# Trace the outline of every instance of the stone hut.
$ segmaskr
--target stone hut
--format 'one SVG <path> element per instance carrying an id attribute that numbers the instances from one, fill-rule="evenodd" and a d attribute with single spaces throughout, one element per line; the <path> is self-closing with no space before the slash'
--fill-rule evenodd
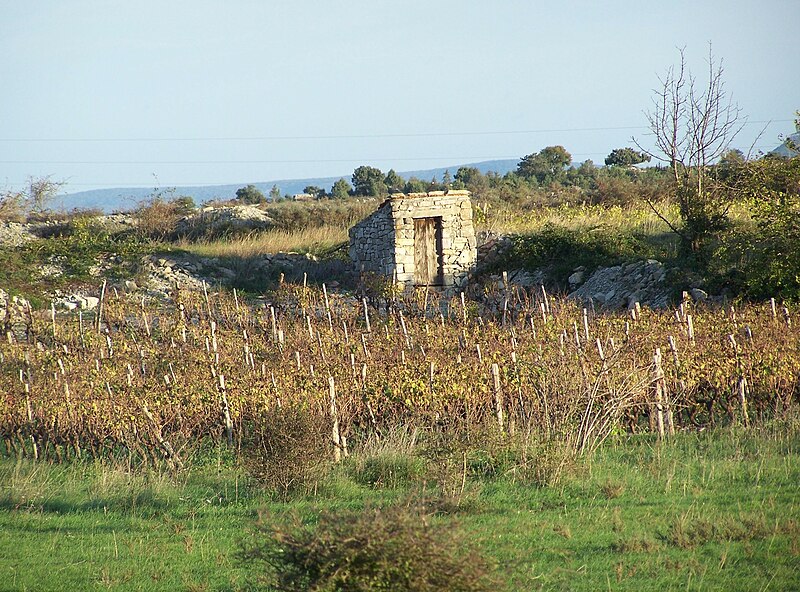
<path id="1" fill-rule="evenodd" d="M 476 262 L 476 240 L 472 220 L 472 208 L 468 191 L 453 190 L 405 194 L 399 193 L 393 194 L 372 214 L 351 228 L 349 232 L 350 241 L 349 252 L 357 270 L 377 273 L 411 286 L 461 287 Z"/>

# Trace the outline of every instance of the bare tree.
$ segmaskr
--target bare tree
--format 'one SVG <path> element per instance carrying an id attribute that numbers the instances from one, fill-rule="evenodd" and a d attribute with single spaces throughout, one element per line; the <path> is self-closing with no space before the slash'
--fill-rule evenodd
<path id="1" fill-rule="evenodd" d="M 65 185 L 65 181 L 53 181 L 50 176 L 36 178 L 30 177 L 28 181 L 28 188 L 26 194 L 29 209 L 35 213 L 40 213 L 44 211 L 51 200 L 57 195 L 59 190 Z"/>
<path id="2" fill-rule="evenodd" d="M 654 91 L 653 104 L 650 110 L 645 112 L 655 145 L 654 149 L 645 148 L 637 139 L 633 139 L 639 149 L 653 158 L 668 165 L 672 172 L 674 183 L 674 192 L 681 218 L 681 225 L 677 226 L 667 219 L 652 201 L 648 200 L 650 207 L 680 237 L 684 248 L 699 258 L 703 257 L 704 248 L 709 238 L 726 226 L 730 201 L 727 193 L 715 180 L 711 167 L 727 150 L 746 122 L 741 116 L 740 108 L 733 103 L 724 86 L 722 60 L 716 60 L 709 46 L 708 65 L 708 81 L 704 84 L 699 83 L 687 66 L 684 49 L 680 49 L 680 60 L 677 67 L 670 67 L 664 77 L 659 79 L 660 87 Z"/>

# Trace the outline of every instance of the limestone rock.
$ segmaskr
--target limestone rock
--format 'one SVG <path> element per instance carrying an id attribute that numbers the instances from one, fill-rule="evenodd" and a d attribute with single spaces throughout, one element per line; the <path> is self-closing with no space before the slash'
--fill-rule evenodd
<path id="1" fill-rule="evenodd" d="M 579 288 L 570 293 L 568 297 L 586 301 L 592 300 L 608 309 L 621 309 L 634 307 L 637 303 L 654 308 L 665 308 L 669 301 L 670 291 L 665 281 L 666 273 L 663 264 L 655 260 L 647 260 L 616 266 L 597 269 Z"/>
<path id="2" fill-rule="evenodd" d="M 243 234 L 249 232 L 268 229 L 274 227 L 274 221 L 265 211 L 255 205 L 238 205 L 234 206 L 214 207 L 204 208 L 181 219 L 177 224 L 176 232 L 179 236 L 208 237 Z"/>

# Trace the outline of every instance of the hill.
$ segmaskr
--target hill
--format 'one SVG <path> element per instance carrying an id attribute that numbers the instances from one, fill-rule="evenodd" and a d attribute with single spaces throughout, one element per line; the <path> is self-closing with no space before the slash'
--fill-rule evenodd
<path id="1" fill-rule="evenodd" d="M 331 177 L 272 180 L 256 182 L 243 181 L 235 184 L 198 186 L 181 186 L 169 188 L 169 192 L 177 196 L 191 196 L 197 204 L 217 199 L 230 199 L 234 197 L 236 190 L 248 184 L 253 184 L 267 195 L 275 184 L 285 196 L 302 192 L 305 187 L 313 185 L 329 189 L 335 181 L 341 178 L 350 179 L 351 173 Z M 126 188 L 106 188 L 63 194 L 54 201 L 53 208 L 67 210 L 89 208 L 95 208 L 107 212 L 132 210 L 139 202 L 147 199 L 153 195 L 155 189 L 144 187 L 130 187 Z M 502 175 L 516 168 L 518 159 L 494 160 L 421 170 L 399 172 L 405 178 L 416 177 L 425 181 L 435 177 L 439 180 L 447 169 L 452 176 L 462 166 L 476 167 L 484 174 L 491 171 Z"/>

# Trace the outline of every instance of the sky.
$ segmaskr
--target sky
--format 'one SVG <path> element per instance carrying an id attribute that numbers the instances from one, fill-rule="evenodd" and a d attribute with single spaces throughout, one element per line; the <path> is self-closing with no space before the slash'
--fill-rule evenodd
<path id="1" fill-rule="evenodd" d="M 387 0 L 188 0 L 0 0 L 0 191 L 22 187 L 30 177 L 64 181 L 66 193 L 106 187 L 210 185 L 351 174 L 360 164 L 401 171 L 524 156 L 550 145 L 564 145 L 577 163 L 590 158 L 599 165 L 612 149 L 632 145 L 632 135 L 648 147 L 646 112 L 663 73 L 679 61 L 679 48 L 684 48 L 688 66 L 701 82 L 705 78 L 709 48 L 723 61 L 725 87 L 748 120 L 733 146 L 767 151 L 779 144 L 779 134 L 792 134 L 800 99 L 800 0 L 537 1 Z"/>

